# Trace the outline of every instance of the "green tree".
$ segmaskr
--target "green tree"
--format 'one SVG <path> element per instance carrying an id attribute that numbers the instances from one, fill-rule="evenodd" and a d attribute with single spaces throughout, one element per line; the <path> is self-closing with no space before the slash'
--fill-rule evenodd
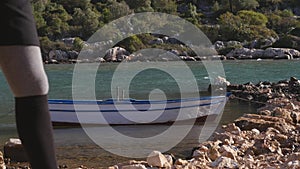
<path id="1" fill-rule="evenodd" d="M 242 19 L 242 23 L 244 24 L 251 25 L 266 26 L 266 25 L 268 21 L 267 17 L 264 14 L 252 11 L 243 10 L 241 11 L 240 11 L 236 14 Z"/>
<path id="2" fill-rule="evenodd" d="M 77 37 L 76 37 L 74 41 L 74 42 L 73 46 L 74 50 L 79 51 L 83 48 L 84 42 L 81 38 Z"/>
<path id="3" fill-rule="evenodd" d="M 260 6 L 266 9 L 276 10 L 280 7 L 278 6 L 284 1 L 282 0 L 258 0 L 260 5 L 262 5 Z"/>
<path id="4" fill-rule="evenodd" d="M 138 51 L 145 48 L 145 46 L 142 41 L 137 35 L 132 35 L 134 36 L 131 36 L 123 40 L 116 45 L 124 48 L 130 52 L 131 53 Z"/>
<path id="5" fill-rule="evenodd" d="M 77 8 L 84 9 L 82 10 L 89 8 L 91 8 L 91 5 L 90 0 L 52 0 L 52 2 L 56 2 L 55 3 L 63 5 L 63 6 L 69 14 L 70 14 L 74 13 L 74 9 Z"/>
<path id="6" fill-rule="evenodd" d="M 43 16 L 43 11 L 45 10 L 46 4 L 45 2 L 41 1 L 35 1 L 37 2 L 33 3 L 32 8 L 33 6 L 33 13 L 35 20 L 38 33 L 41 36 L 45 36 L 46 34 L 47 24 Z"/>
<path id="7" fill-rule="evenodd" d="M 123 16 L 125 16 L 131 13 L 133 13 L 132 12 L 129 7 L 126 3 L 127 2 L 121 1 L 122 2 L 111 1 L 109 5 L 105 8 L 104 9 L 103 8 L 102 15 L 101 19 L 106 23 L 119 18 Z"/>
<path id="8" fill-rule="evenodd" d="M 190 22 L 196 25 L 200 24 L 199 23 L 199 20 L 200 14 L 197 13 L 197 8 L 194 4 L 190 3 L 188 5 L 188 9 L 183 15 L 184 18 Z"/>
<path id="9" fill-rule="evenodd" d="M 55 3 L 48 3 L 45 7 L 45 9 L 42 14 L 43 17 L 45 22 L 46 22 L 47 26 L 43 35 L 40 36 L 42 36 L 46 35 L 47 36 L 51 39 L 55 40 L 67 36 L 69 28 L 68 21 L 72 18 L 66 11 L 63 6 Z"/>
<path id="10" fill-rule="evenodd" d="M 219 0 L 217 1 L 220 5 L 221 3 L 221 10 L 226 11 L 230 11 L 231 13 L 235 13 L 241 10 L 252 10 L 257 8 L 258 6 L 259 8 L 259 4 L 257 0 Z"/>
<path id="11" fill-rule="evenodd" d="M 133 9 L 135 13 L 136 12 L 150 12 L 154 11 L 152 7 L 151 6 L 151 0 L 125 0 L 125 1 L 128 5 L 131 8 L 129 9 Z"/>
<path id="12" fill-rule="evenodd" d="M 289 10 L 285 10 L 281 11 L 277 10 L 277 11 L 267 13 L 268 20 L 269 20 L 267 25 L 268 25 L 269 28 L 275 31 L 279 34 L 284 34 L 289 32 L 293 27 L 297 27 L 298 24 L 300 24 L 300 22 L 296 20 L 293 16 L 295 15 Z"/>
<path id="13" fill-rule="evenodd" d="M 76 29 L 75 28 L 76 35 L 84 39 L 85 39 L 89 38 L 92 34 L 96 32 L 100 25 L 99 24 L 99 20 L 100 14 L 94 11 L 93 11 L 89 8 L 83 10 L 79 8 L 75 8 L 74 11 L 72 23 L 74 25 Z"/>
<path id="14" fill-rule="evenodd" d="M 152 0 L 151 3 L 152 1 L 152 5 L 153 9 L 157 12 L 160 12 L 172 14 L 176 14 L 177 10 L 177 5 L 175 1 L 173 0 Z"/>
<path id="15" fill-rule="evenodd" d="M 219 19 L 220 29 L 220 34 L 222 38 L 222 40 L 231 40 L 246 41 L 244 40 L 250 41 L 256 39 L 264 39 L 268 37 L 275 37 L 278 35 L 273 31 L 271 30 L 266 27 L 266 24 L 268 20 L 266 18 L 263 14 L 252 11 L 241 11 L 236 15 L 235 15 L 229 12 L 226 13 L 221 15 Z"/>
<path id="16" fill-rule="evenodd" d="M 221 8 L 219 2 L 217 1 L 215 1 L 213 5 L 212 9 L 214 12 L 218 12 Z"/>
<path id="17" fill-rule="evenodd" d="M 30 0 L 31 4 L 35 5 L 37 3 L 45 5 L 45 4 L 49 3 L 50 0 L 31 0 L 31 2 Z"/>

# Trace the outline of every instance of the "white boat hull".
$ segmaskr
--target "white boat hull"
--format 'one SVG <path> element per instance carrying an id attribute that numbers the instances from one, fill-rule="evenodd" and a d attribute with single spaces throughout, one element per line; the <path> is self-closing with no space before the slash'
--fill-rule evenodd
<path id="1" fill-rule="evenodd" d="M 99 101 L 83 101 L 61 100 L 49 100 L 49 106 L 51 119 L 54 124 L 76 124 L 107 125 L 105 124 L 114 125 L 145 124 L 151 124 L 166 123 L 178 121 L 192 120 L 210 115 L 217 115 L 222 111 L 228 97 L 222 96 L 215 97 L 195 98 L 174 100 L 158 101 L 146 101 L 129 99 L 120 101 L 113 100 Z"/>

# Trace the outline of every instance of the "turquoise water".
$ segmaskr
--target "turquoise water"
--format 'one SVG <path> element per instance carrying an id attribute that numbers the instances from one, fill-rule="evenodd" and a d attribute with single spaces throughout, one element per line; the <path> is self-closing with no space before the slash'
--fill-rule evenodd
<path id="1" fill-rule="evenodd" d="M 290 61 L 286 60 L 278 61 L 273 61 L 227 61 L 223 62 L 226 78 L 232 83 L 246 83 L 250 81 L 255 83 L 261 81 L 269 81 L 276 82 L 284 79 L 288 79 L 292 76 L 300 78 L 300 61 L 296 60 Z M 166 93 L 166 98 L 176 98 L 180 97 L 178 84 L 176 82 L 170 75 L 162 71 L 153 69 L 149 69 L 139 72 L 132 81 L 129 88 L 129 96 L 138 99 L 148 99 L 150 92 L 154 89 L 159 89 Z M 72 99 L 72 78 L 74 65 L 68 64 L 62 64 L 60 65 L 45 65 L 45 67 L 49 80 L 50 85 L 49 98 L 54 99 Z M 13 112 L 14 106 L 13 97 L 2 73 L 0 71 L 0 101 L 0 129 L 14 126 L 14 117 Z M 97 96 L 97 99 L 104 99 L 111 98 L 111 80 L 115 70 L 119 64 L 115 63 L 106 63 L 99 66 L 95 83 L 95 92 Z M 192 71 L 198 84 L 200 91 L 206 91 L 210 82 L 204 65 L 200 62 L 187 62 L 188 65 Z M 126 72 L 136 72 L 138 68 L 131 68 L 130 66 L 124 71 L 126 77 Z M 188 86 L 190 82 L 186 81 L 185 85 Z M 166 62 L 166 66 L 168 66 L 169 62 Z M 143 69 L 142 66 L 138 69 Z"/>
<path id="2" fill-rule="evenodd" d="M 290 61 L 285 60 L 281 61 L 227 61 L 223 62 L 226 78 L 232 83 L 246 83 L 250 81 L 256 83 L 260 81 L 267 81 L 276 82 L 284 79 L 288 79 L 292 76 L 300 78 L 300 61 L 296 60 Z M 140 99 L 148 99 L 150 93 L 155 89 L 159 89 L 165 93 L 167 98 L 175 98 L 180 97 L 179 87 L 174 78 L 169 74 L 156 69 L 150 69 L 139 72 L 133 79 L 130 84 L 129 91 L 124 92 L 128 92 L 130 97 Z M 72 99 L 72 78 L 74 65 L 66 64 L 62 65 L 44 65 L 49 79 L 50 87 L 49 98 L 54 99 Z M 0 75 L 0 146 L 9 138 L 18 136 L 16 134 L 13 110 L 14 103 L 12 94 L 9 90 L 2 73 Z M 81 129 L 55 129 L 55 141 L 57 145 L 60 156 L 72 156 L 72 152 L 66 152 L 63 147 L 72 147 L 80 145 L 81 148 L 88 145 L 93 145 L 92 141 L 87 137 Z M 116 63 L 101 64 L 98 70 L 95 83 L 95 92 L 98 99 L 106 99 L 111 97 L 111 82 L 113 74 L 118 64 Z M 251 104 L 229 101 L 225 108 L 223 117 L 221 122 L 226 123 L 231 121 L 242 115 L 243 113 L 254 112 L 255 108 Z M 199 62 L 187 62 L 194 75 L 200 91 L 206 91 L 210 82 L 204 65 Z M 197 144 L 197 138 L 192 135 L 182 143 L 174 148 L 174 151 L 180 154 L 187 148 Z M 162 126 L 154 126 L 140 129 L 129 127 L 123 127 L 124 132 L 135 132 L 140 131 L 141 133 L 154 131 L 158 128 L 162 128 Z M 112 156 L 99 148 L 98 152 L 96 146 L 93 149 L 94 153 L 89 152 L 83 153 L 86 156 L 95 156 L 95 152 L 104 156 Z M 124 75 L 122 77 L 125 81 L 131 73 L 137 71 L 137 68 L 133 68 L 129 66 L 123 71 Z M 183 78 L 182 83 L 188 88 L 192 81 Z M 200 130 L 201 126 L 196 126 L 191 133 L 198 133 L 194 131 Z M 75 150 L 82 153 L 81 149 Z M 167 61 L 165 67 L 169 66 Z M 143 65 L 142 67 L 138 69 L 143 69 Z"/>
<path id="3" fill-rule="evenodd" d="M 226 79 L 232 83 L 246 83 L 250 81 L 255 83 L 261 81 L 267 81 L 276 82 L 284 79 L 288 79 L 292 76 L 299 78 L 300 76 L 300 69 L 299 65 L 300 61 L 296 60 L 297 61 L 259 61 L 261 62 L 253 61 L 229 61 L 223 62 Z M 143 67 L 138 68 L 131 68 L 130 65 L 124 70 L 124 81 L 134 73 L 140 71 L 133 79 L 130 84 L 129 93 L 131 97 L 146 99 L 145 95 L 147 95 L 154 89 L 158 89 L 163 90 L 166 94 L 170 94 L 170 98 L 179 96 L 174 95 L 179 92 L 178 81 L 188 87 L 192 81 L 189 81 L 184 78 L 180 82 L 180 79 L 174 79 L 171 75 L 159 70 L 153 69 L 149 69 L 141 71 L 138 69 L 143 69 Z M 50 86 L 49 98 L 72 98 L 72 78 L 74 65 L 46 65 L 46 70 L 49 78 Z M 107 64 L 100 64 L 95 83 L 95 91 L 98 99 L 106 99 L 111 97 L 111 81 L 115 70 L 118 65 L 117 63 L 111 63 Z M 206 91 L 210 82 L 205 68 L 201 62 L 188 62 L 188 65 L 196 79 L 200 91 Z M 176 73 L 180 73 L 182 71 L 177 69 Z M 182 73 L 183 77 L 186 74 Z M 169 63 L 166 62 L 167 67 Z M 182 72 L 186 70 L 183 68 Z"/>

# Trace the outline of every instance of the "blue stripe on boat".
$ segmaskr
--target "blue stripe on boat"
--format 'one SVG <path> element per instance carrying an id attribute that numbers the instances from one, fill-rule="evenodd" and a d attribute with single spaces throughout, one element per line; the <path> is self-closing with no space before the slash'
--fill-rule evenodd
<path id="1" fill-rule="evenodd" d="M 155 104 L 168 103 L 185 102 L 201 100 L 210 100 L 219 98 L 223 98 L 226 96 L 209 96 L 209 97 L 191 98 L 183 99 L 165 100 L 159 100 L 155 101 L 143 100 L 127 99 L 119 101 L 115 99 L 109 99 L 104 101 L 94 100 L 96 101 L 88 100 L 82 100 L 78 101 L 70 100 L 49 99 L 48 102 L 50 104 L 95 104 L 95 103 L 99 105 L 104 104 L 112 104 L 116 103 L 121 104 Z M 226 93 L 227 98 L 230 94 L 231 93 Z"/>
<path id="2" fill-rule="evenodd" d="M 50 109 L 50 111 L 55 112 L 100 112 L 98 111 L 103 112 L 124 112 L 141 111 L 153 111 L 168 110 L 172 110 L 179 109 L 184 108 L 182 109 L 189 108 L 203 106 L 207 106 L 213 104 L 217 104 L 222 102 L 224 101 L 217 101 L 219 102 L 207 103 L 196 105 L 187 106 L 179 107 L 180 106 L 168 108 L 162 109 L 147 109 L 131 110 L 99 110 L 101 109 L 97 110 L 72 110 L 56 109 Z"/>

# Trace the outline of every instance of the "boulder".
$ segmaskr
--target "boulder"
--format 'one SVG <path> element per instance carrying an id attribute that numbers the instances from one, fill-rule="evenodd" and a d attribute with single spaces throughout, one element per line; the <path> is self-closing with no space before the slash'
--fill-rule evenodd
<path id="1" fill-rule="evenodd" d="M 61 62 L 68 61 L 69 57 L 68 53 L 66 51 L 58 50 L 51 50 L 48 55 L 49 57 L 49 59 L 53 59 L 58 61 Z"/>
<path id="2" fill-rule="evenodd" d="M 226 57 L 242 58 L 249 57 L 251 56 L 251 50 L 247 48 L 238 48 L 231 51 L 231 52 L 226 55 Z"/>
<path id="3" fill-rule="evenodd" d="M 300 57 L 300 53 L 299 51 L 295 49 L 283 48 L 267 48 L 266 50 L 258 49 L 239 48 L 236 48 L 227 54 L 226 57 L 229 58 L 231 57 L 239 59 L 278 59 L 276 60 L 283 59 L 289 59 L 298 58 Z"/>
<path id="4" fill-rule="evenodd" d="M 224 42 L 222 41 L 216 41 L 214 44 L 215 49 L 218 50 L 222 49 L 226 47 Z"/>
<path id="5" fill-rule="evenodd" d="M 69 56 L 68 58 L 71 59 L 77 59 L 79 54 L 77 51 L 71 50 L 73 51 L 69 51 L 67 52 Z"/>
<path id="6" fill-rule="evenodd" d="M 164 42 L 164 40 L 160 38 L 156 38 L 156 39 L 150 41 L 149 44 L 153 45 L 156 44 L 163 44 Z"/>
<path id="7" fill-rule="evenodd" d="M 253 59 L 264 58 L 264 50 L 260 49 L 257 49 L 253 50 L 252 48 L 251 54 L 253 57 Z"/>
<path id="8" fill-rule="evenodd" d="M 295 58 L 299 58 L 300 54 L 300 52 L 299 51 L 295 49 L 283 48 L 269 48 L 265 50 L 264 55 L 266 57 L 278 58 L 282 58 L 286 57 L 287 59 L 287 57 L 291 59 Z"/>
<path id="9" fill-rule="evenodd" d="M 170 167 L 171 165 L 166 158 L 161 152 L 157 151 L 153 151 L 153 153 L 152 151 L 148 157 L 147 156 L 147 161 L 148 165 L 155 167 Z"/>
<path id="10" fill-rule="evenodd" d="M 28 161 L 28 158 L 24 148 L 21 142 L 21 140 L 14 138 L 10 138 L 9 141 L 6 142 L 4 146 L 4 156 L 5 158 L 9 158 L 12 161 L 20 162 L 24 162 Z"/>
<path id="11" fill-rule="evenodd" d="M 106 51 L 105 56 L 102 58 L 108 62 L 120 62 L 127 58 L 130 54 L 126 49 L 119 47 L 116 47 L 112 48 Z"/>
<path id="12" fill-rule="evenodd" d="M 180 41 L 173 37 L 169 37 L 167 41 L 167 43 L 174 44 L 181 44 L 181 42 Z"/>

